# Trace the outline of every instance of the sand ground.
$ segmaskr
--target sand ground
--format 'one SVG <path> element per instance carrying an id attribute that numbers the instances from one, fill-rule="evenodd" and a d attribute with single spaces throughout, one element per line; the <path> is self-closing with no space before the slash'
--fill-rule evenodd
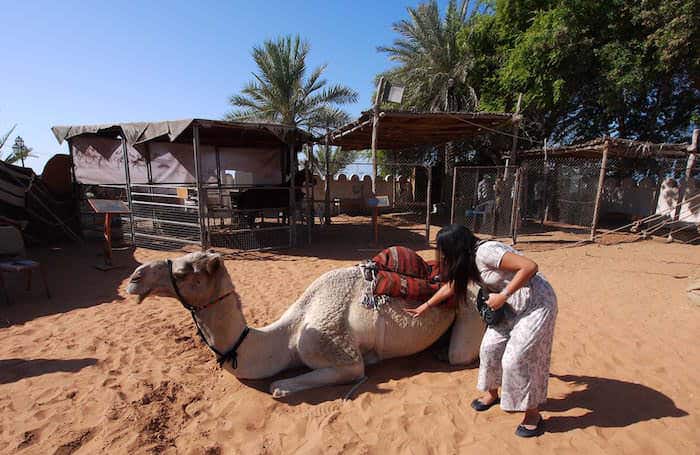
<path id="1" fill-rule="evenodd" d="M 126 277 L 139 263 L 180 254 L 140 250 L 116 253 L 123 268 L 104 273 L 91 267 L 99 261 L 96 245 L 31 252 L 47 265 L 54 298 L 47 302 L 37 285 L 27 294 L 19 283 L 9 283 L 14 304 L 0 307 L 0 454 L 168 453 L 195 454 L 264 453 L 548 453 L 681 454 L 700 453 L 700 307 L 692 305 L 683 291 L 691 280 L 700 275 L 700 248 L 649 241 L 607 246 L 595 245 L 546 251 L 530 244 L 523 247 L 554 285 L 559 297 L 559 313 L 554 343 L 549 398 L 544 411 L 548 432 L 540 438 L 525 441 L 512 435 L 520 417 L 494 409 L 477 415 L 467 405 L 475 395 L 476 369 L 447 366 L 429 352 L 368 367 L 368 379 L 351 402 L 341 399 L 351 386 L 335 386 L 302 393 L 284 401 L 276 401 L 266 392 L 269 381 L 242 382 L 218 370 L 209 352 L 199 343 L 187 313 L 173 299 L 153 298 L 138 306 L 125 294 Z M 358 242 L 328 239 L 315 247 L 278 253 L 251 253 L 230 256 L 226 263 L 242 298 L 247 321 L 254 327 L 272 322 L 320 273 L 373 255 Z"/>

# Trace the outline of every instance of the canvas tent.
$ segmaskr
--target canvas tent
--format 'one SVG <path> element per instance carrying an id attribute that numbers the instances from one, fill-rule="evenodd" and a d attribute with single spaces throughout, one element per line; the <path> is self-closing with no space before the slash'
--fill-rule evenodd
<path id="1" fill-rule="evenodd" d="M 296 150 L 302 143 L 312 141 L 311 136 L 293 127 L 267 123 L 234 122 L 202 119 L 185 119 L 173 121 L 121 123 L 93 125 L 58 126 L 51 128 L 59 143 L 67 140 L 73 161 L 74 181 L 80 185 L 107 195 L 111 188 L 113 196 L 124 198 L 132 209 L 132 215 L 125 220 L 124 232 L 134 238 L 134 243 L 154 247 L 176 247 L 191 243 L 207 247 L 211 242 L 213 228 L 251 237 L 258 226 L 250 222 L 251 214 L 244 216 L 235 212 L 236 204 L 230 201 L 249 188 L 268 188 L 279 191 L 282 186 L 289 191 L 291 170 L 296 163 Z M 238 226 L 239 217 L 248 220 L 248 226 Z M 256 239 L 247 243 L 265 247 Z M 291 232 L 289 224 L 277 228 Z M 293 210 L 291 196 L 288 209 Z M 212 216 L 215 211 L 221 216 Z"/>
<path id="2" fill-rule="evenodd" d="M 58 126 L 51 128 L 59 143 L 68 140 L 73 158 L 76 182 L 87 184 L 125 184 L 126 180 L 124 161 L 123 137 L 127 151 L 129 175 L 131 183 L 165 184 L 192 183 L 220 178 L 220 171 L 229 169 L 253 174 L 255 184 L 280 184 L 282 180 L 288 157 L 283 152 L 286 144 L 294 142 L 299 144 L 310 140 L 309 136 L 297 129 L 274 124 L 231 122 L 197 119 L 171 121 L 125 123 L 96 125 Z M 199 131 L 200 179 L 195 178 L 195 163 L 193 140 L 195 126 Z"/>

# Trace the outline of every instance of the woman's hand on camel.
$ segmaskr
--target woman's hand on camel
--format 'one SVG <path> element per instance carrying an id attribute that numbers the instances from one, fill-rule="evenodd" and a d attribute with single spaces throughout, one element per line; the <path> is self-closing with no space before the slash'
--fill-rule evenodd
<path id="1" fill-rule="evenodd" d="M 506 302 L 507 297 L 503 294 L 499 293 L 492 293 L 487 301 L 487 305 L 493 310 L 497 310 L 503 306 Z"/>
<path id="2" fill-rule="evenodd" d="M 407 308 L 403 310 L 414 317 L 412 318 L 418 318 L 430 308 L 430 304 L 429 306 L 427 302 L 422 304 L 415 308 Z"/>

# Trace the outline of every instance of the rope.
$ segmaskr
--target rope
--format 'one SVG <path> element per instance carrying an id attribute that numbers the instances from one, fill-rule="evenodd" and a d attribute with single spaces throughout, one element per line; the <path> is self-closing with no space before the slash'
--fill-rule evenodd
<path id="1" fill-rule="evenodd" d="M 367 381 L 368 377 L 367 376 L 363 376 L 363 377 L 359 379 L 355 385 L 351 388 L 349 392 L 344 395 L 343 401 L 349 401 L 352 396 L 359 388 L 363 383 Z"/>

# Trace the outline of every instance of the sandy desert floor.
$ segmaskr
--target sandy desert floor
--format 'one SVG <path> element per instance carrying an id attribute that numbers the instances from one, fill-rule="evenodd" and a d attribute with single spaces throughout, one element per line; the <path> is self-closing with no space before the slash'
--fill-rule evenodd
<path id="1" fill-rule="evenodd" d="M 446 366 L 429 351 L 408 358 L 386 361 L 367 369 L 368 378 L 351 401 L 341 401 L 351 386 L 325 387 L 276 402 L 267 392 L 269 381 L 241 382 L 218 369 L 213 358 L 196 337 L 189 315 L 172 299 L 153 298 L 138 306 L 124 291 L 128 274 L 141 262 L 182 254 L 141 250 L 115 253 L 123 268 L 104 273 L 95 269 L 97 244 L 31 252 L 48 266 L 53 299 L 46 301 L 37 282 L 28 294 L 17 281 L 9 284 L 14 304 L 0 307 L 0 454 L 168 453 L 189 454 L 270 453 L 542 453 L 681 454 L 700 453 L 700 307 L 691 304 L 684 291 L 689 282 L 700 275 L 700 247 L 649 241 L 605 246 L 597 245 L 551 250 L 527 244 L 521 248 L 537 261 L 558 292 L 560 306 L 553 351 L 549 399 L 544 411 L 548 433 L 536 439 L 523 440 L 512 435 L 520 417 L 494 408 L 478 415 L 468 407 L 475 394 L 477 369 Z M 226 263 L 241 296 L 249 324 L 255 326 L 271 323 L 320 273 L 373 255 L 344 233 L 311 248 L 277 253 L 249 253 L 230 256 Z"/>

